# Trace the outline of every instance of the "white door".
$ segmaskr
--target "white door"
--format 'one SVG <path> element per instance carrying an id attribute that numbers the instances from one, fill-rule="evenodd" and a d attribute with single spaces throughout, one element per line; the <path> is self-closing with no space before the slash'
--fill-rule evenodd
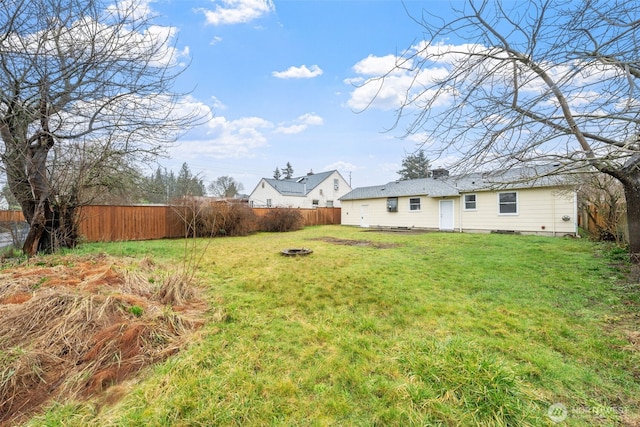
<path id="1" fill-rule="evenodd" d="M 450 231 L 454 230 L 454 209 L 453 200 L 441 200 L 439 204 L 440 216 L 440 230 L 445 230 Z"/>
<path id="2" fill-rule="evenodd" d="M 369 226 L 368 213 L 368 205 L 361 205 L 360 208 L 360 215 L 361 217 L 360 222 L 360 226 L 366 228 L 370 227 Z"/>

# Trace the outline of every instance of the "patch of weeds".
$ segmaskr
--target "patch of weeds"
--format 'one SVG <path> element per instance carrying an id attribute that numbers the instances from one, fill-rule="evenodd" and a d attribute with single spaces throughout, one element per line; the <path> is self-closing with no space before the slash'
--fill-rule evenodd
<path id="1" fill-rule="evenodd" d="M 43 284 L 44 284 L 51 279 L 48 277 L 40 277 L 42 278 L 38 279 L 37 283 L 36 283 L 31 286 L 31 290 L 37 290 L 41 288 Z"/>
<path id="2" fill-rule="evenodd" d="M 23 255 L 21 250 L 18 249 L 13 246 L 9 246 L 9 247 L 3 249 L 0 253 L 0 258 L 2 261 L 6 261 L 6 260 L 19 258 Z"/>
<path id="3" fill-rule="evenodd" d="M 134 306 L 129 307 L 128 311 L 133 315 L 138 318 L 142 316 L 144 312 L 143 308 L 137 305 L 132 305 Z"/>
<path id="4" fill-rule="evenodd" d="M 625 263 L 630 261 L 628 248 L 626 247 L 614 245 L 609 248 L 606 252 L 607 258 L 614 262 L 625 262 Z"/>

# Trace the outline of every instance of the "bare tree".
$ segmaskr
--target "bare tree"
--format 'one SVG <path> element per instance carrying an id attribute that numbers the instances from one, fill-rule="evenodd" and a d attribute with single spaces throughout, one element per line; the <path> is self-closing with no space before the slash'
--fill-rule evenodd
<path id="1" fill-rule="evenodd" d="M 579 195 L 580 208 L 583 214 L 585 229 L 595 238 L 601 240 L 612 240 L 619 244 L 623 243 L 628 240 L 624 230 L 625 220 L 625 205 L 624 194 L 621 183 L 607 174 L 586 174 L 580 178 Z"/>
<path id="2" fill-rule="evenodd" d="M 382 85 L 392 83 L 400 73 L 411 81 L 402 89 L 405 96 L 397 113 L 396 126 L 405 126 L 406 135 L 422 136 L 431 158 L 444 157 L 458 159 L 451 167 L 462 171 L 491 166 L 508 167 L 521 163 L 559 163 L 562 171 L 587 165 L 613 177 L 622 184 L 626 200 L 631 255 L 637 259 L 640 254 L 640 145 L 638 141 L 640 118 L 640 9 L 636 2 L 597 0 L 572 1 L 540 0 L 507 2 L 467 0 L 455 13 L 455 18 L 448 21 L 424 12 L 423 16 L 415 19 L 423 29 L 424 39 L 398 57 L 395 69 L 376 81 Z"/>
<path id="3" fill-rule="evenodd" d="M 178 115 L 177 108 L 181 96 L 171 91 L 174 80 L 184 68 L 179 62 L 179 52 L 173 44 L 173 31 L 152 25 L 152 18 L 138 1 L 106 2 L 96 0 L 10 0 L 0 3 L 0 124 L 3 149 L 0 154 L 10 188 L 31 227 L 23 248 L 27 255 L 75 244 L 75 208 L 85 202 L 82 190 L 112 185 L 119 172 L 137 163 L 152 160 L 195 119 L 191 114 Z M 96 191 L 89 191 L 92 198 Z"/>
<path id="4" fill-rule="evenodd" d="M 227 176 L 220 176 L 214 181 L 210 183 L 208 189 L 213 195 L 217 197 L 232 198 L 239 194 L 244 188 L 242 184 L 236 181 L 233 177 Z"/>

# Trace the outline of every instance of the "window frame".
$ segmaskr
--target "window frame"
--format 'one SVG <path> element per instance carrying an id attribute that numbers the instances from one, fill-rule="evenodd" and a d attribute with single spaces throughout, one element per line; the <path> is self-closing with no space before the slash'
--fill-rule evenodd
<path id="1" fill-rule="evenodd" d="M 271 208 L 272 206 L 272 199 L 268 198 L 267 200 L 266 198 L 266 204 L 267 208 Z"/>
<path id="2" fill-rule="evenodd" d="M 412 212 L 417 212 L 421 211 L 421 197 L 410 197 L 409 200 L 409 211 Z M 417 200 L 417 205 L 414 203 L 412 202 L 416 200 Z M 417 207 L 417 208 L 414 207 L 418 206 Z"/>
<path id="3" fill-rule="evenodd" d="M 386 204 L 387 212 L 398 212 L 398 197 L 387 197 L 387 202 Z"/>
<path id="4" fill-rule="evenodd" d="M 497 197 L 498 205 L 498 214 L 507 216 L 512 215 L 519 215 L 519 209 L 518 207 L 519 203 L 519 196 L 517 191 L 502 191 L 498 193 Z M 515 195 L 515 202 L 503 202 L 501 199 L 501 195 L 511 194 Z M 502 210 L 503 206 L 512 206 L 516 207 L 514 212 L 503 212 Z"/>
<path id="5" fill-rule="evenodd" d="M 477 204 L 478 198 L 476 193 L 473 193 L 469 194 L 464 194 L 463 197 L 463 206 L 465 211 L 476 211 L 477 209 Z M 468 207 L 467 203 L 471 203 L 466 198 L 471 196 L 473 196 L 473 207 Z"/>

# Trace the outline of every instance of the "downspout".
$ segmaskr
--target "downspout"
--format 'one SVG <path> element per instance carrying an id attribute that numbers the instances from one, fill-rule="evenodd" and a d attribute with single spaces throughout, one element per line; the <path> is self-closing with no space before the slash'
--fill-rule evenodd
<path id="1" fill-rule="evenodd" d="M 556 237 L 556 219 L 557 221 L 556 214 L 556 197 L 553 192 L 551 192 L 552 196 L 552 219 L 553 217 L 552 224 L 552 229 L 553 237 Z"/>
<path id="2" fill-rule="evenodd" d="M 464 202 L 463 197 L 465 196 L 461 195 L 460 194 L 459 203 L 459 232 L 461 233 L 463 232 L 462 219 L 463 204 Z"/>
<path id="3" fill-rule="evenodd" d="M 574 189 L 574 212 L 573 216 L 574 226 L 574 231 L 576 238 L 579 234 L 578 225 L 578 193 L 577 189 Z"/>

